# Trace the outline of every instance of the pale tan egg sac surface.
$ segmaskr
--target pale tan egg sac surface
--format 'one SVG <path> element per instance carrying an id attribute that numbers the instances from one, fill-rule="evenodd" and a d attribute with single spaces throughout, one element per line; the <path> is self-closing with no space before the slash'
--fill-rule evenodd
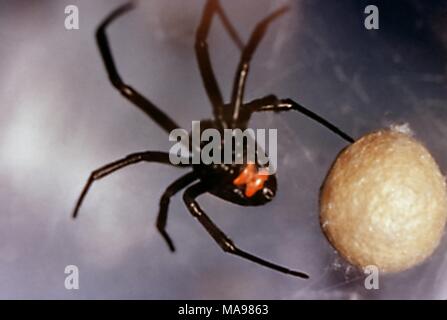
<path id="1" fill-rule="evenodd" d="M 438 245 L 442 236 L 447 216 L 447 200 L 445 180 L 433 158 L 424 146 L 408 134 L 397 130 L 386 129 L 366 135 L 341 152 L 332 167 L 323 185 L 320 196 L 320 222 L 324 232 L 331 243 L 351 264 L 361 267 L 375 265 L 383 272 L 395 272 L 407 269 L 422 262 L 431 255 Z"/>

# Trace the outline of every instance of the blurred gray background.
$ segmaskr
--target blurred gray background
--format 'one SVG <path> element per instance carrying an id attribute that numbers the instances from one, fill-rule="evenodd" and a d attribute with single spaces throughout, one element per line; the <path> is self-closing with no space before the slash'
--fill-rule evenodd
<path id="1" fill-rule="evenodd" d="M 8 1 L 0 0 L 0 298 L 46 298 L 275 299 L 334 299 L 447 298 L 446 239 L 427 262 L 406 272 L 380 277 L 380 290 L 367 291 L 364 287 L 364 276 L 341 260 L 324 238 L 318 223 L 318 191 L 328 167 L 346 143 L 300 114 L 260 114 L 253 117 L 253 127 L 278 129 L 279 144 L 278 165 L 279 191 L 273 203 L 257 208 L 239 207 L 208 195 L 198 199 L 203 207 L 240 247 L 271 260 L 310 273 L 309 281 L 295 279 L 223 253 L 197 222 L 192 219 L 179 196 L 172 200 L 168 228 L 179 250 L 172 255 L 154 227 L 159 198 L 166 186 L 185 171 L 156 164 L 140 164 L 121 171 L 95 184 L 87 198 L 76 222 L 69 216 L 85 180 L 93 169 L 135 151 L 148 150 L 169 150 L 171 144 L 163 131 L 116 92 L 109 83 L 94 40 L 94 30 L 102 18 L 125 1 L 117 0 Z M 409 123 L 418 138 L 426 144 L 445 174 L 447 170 L 447 103 L 446 80 L 447 18 L 446 1 L 423 1 L 304 0 L 290 2 L 292 10 L 272 26 L 254 58 L 247 90 L 247 100 L 275 92 L 279 97 L 291 97 L 333 122 L 355 137 L 394 123 Z M 149 0 L 114 23 L 108 33 L 119 69 L 124 79 L 147 96 L 186 128 L 190 129 L 191 121 L 211 117 L 211 109 L 200 80 L 193 48 L 194 35 L 205 0 Z M 209 39 L 213 62 L 224 93 L 228 98 L 239 52 L 225 33 L 219 20 L 215 20 Z M 224 8 L 245 40 L 258 21 L 286 1 L 252 0 L 248 1 L 224 0 Z M 380 8 L 380 31 L 369 31 L 364 28 L 364 7 L 374 3 Z M 64 7 L 71 4 L 77 5 L 80 12 L 80 30 L 67 31 L 64 27 Z M 64 288 L 65 265 L 78 265 L 80 273 L 80 289 L 69 291 Z"/>

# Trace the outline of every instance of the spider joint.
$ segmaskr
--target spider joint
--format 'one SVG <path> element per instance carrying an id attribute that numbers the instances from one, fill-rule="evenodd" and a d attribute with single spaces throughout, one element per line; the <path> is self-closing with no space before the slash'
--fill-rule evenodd
<path id="1" fill-rule="evenodd" d="M 227 238 L 227 239 L 224 240 L 223 244 L 223 248 L 225 252 L 229 252 L 230 253 L 234 252 L 236 249 L 234 244 L 231 240 Z"/>

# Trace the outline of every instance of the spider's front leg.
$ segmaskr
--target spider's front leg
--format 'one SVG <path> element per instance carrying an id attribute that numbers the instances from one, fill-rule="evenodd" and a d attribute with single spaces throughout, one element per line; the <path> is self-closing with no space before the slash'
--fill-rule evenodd
<path id="1" fill-rule="evenodd" d="M 244 106 L 244 112 L 247 113 L 244 121 L 248 121 L 249 117 L 253 112 L 268 111 L 280 112 L 293 110 L 301 113 L 322 125 L 348 142 L 352 144 L 355 140 L 350 136 L 346 133 L 330 122 L 322 117 L 291 99 L 278 99 L 275 95 L 270 95 L 263 98 L 252 101 Z"/>
<path id="2" fill-rule="evenodd" d="M 94 182 L 112 173 L 130 165 L 135 164 L 141 162 L 154 162 L 172 165 L 169 158 L 169 153 L 163 152 L 145 151 L 147 152 L 142 152 L 131 154 L 126 157 L 103 166 L 100 168 L 92 172 L 87 181 L 79 197 L 72 215 L 75 219 L 77 215 L 85 197 L 93 183 Z M 176 165 L 179 166 L 188 166 L 186 165 Z"/>
<path id="3" fill-rule="evenodd" d="M 175 251 L 175 247 L 169 235 L 166 231 L 166 227 L 168 212 L 168 208 L 171 197 L 191 183 L 197 179 L 197 174 L 193 171 L 183 176 L 175 181 L 170 185 L 168 187 L 161 197 L 159 206 L 160 206 L 156 224 L 157 229 L 165 240 L 170 250 L 173 252 Z"/>
<path id="4" fill-rule="evenodd" d="M 224 251 L 238 256 L 271 269 L 284 273 L 303 278 L 310 278 L 307 274 L 298 271 L 292 270 L 265 260 L 239 249 L 212 221 L 201 208 L 195 199 L 199 196 L 207 192 L 208 192 L 208 187 L 202 183 L 199 182 L 186 190 L 183 197 L 188 209 L 193 216 L 198 219 L 198 220 L 211 236 Z"/>
<path id="5" fill-rule="evenodd" d="M 220 4 L 219 0 L 208 0 L 205 7 L 199 26 L 196 33 L 195 50 L 200 72 L 206 92 L 212 104 L 215 118 L 219 120 L 222 125 L 225 125 L 223 117 L 223 98 L 216 78 L 212 66 L 209 52 L 207 40 L 213 17 L 216 13 L 220 17 L 225 29 L 229 34 L 234 43 L 241 49 L 243 48 L 243 44 L 239 36 L 226 15 Z"/>
<path id="6" fill-rule="evenodd" d="M 276 19 L 282 15 L 288 10 L 288 6 L 283 6 L 259 22 L 253 31 L 248 42 L 244 48 L 242 53 L 235 77 L 232 91 L 231 104 L 233 108 L 231 118 L 232 127 L 238 127 L 238 125 L 241 109 L 243 102 L 245 87 L 246 82 L 252 57 L 265 34 L 270 24 Z"/>
<path id="7" fill-rule="evenodd" d="M 116 67 L 115 63 L 109 43 L 106 33 L 106 28 L 117 18 L 128 11 L 134 8 L 134 2 L 130 2 L 119 7 L 106 17 L 96 30 L 96 39 L 105 67 L 112 85 L 126 98 L 151 118 L 168 133 L 180 127 L 173 120 L 150 101 L 137 91 L 123 81 Z"/>

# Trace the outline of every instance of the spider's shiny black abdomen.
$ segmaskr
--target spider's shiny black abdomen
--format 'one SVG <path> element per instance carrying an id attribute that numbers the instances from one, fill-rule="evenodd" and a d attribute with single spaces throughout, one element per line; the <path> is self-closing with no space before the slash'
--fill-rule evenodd
<path id="1" fill-rule="evenodd" d="M 209 187 L 210 193 L 224 200 L 243 206 L 257 206 L 262 205 L 272 200 L 276 193 L 277 187 L 276 176 L 273 174 L 269 175 L 262 188 L 257 191 L 254 195 L 247 196 L 245 190 L 248 186 L 244 185 L 236 185 L 234 182 L 247 167 L 246 155 L 247 151 L 246 145 L 243 146 L 243 156 L 244 162 L 241 164 L 236 162 L 234 157 L 232 163 L 224 163 L 222 154 L 222 162 L 209 164 L 201 162 L 198 164 L 193 164 L 193 169 L 200 178 L 201 181 Z M 207 129 L 217 129 L 222 137 L 224 137 L 224 131 L 217 121 L 213 120 L 202 120 L 200 123 L 200 134 Z M 233 158 L 235 155 L 235 143 L 228 145 L 222 138 L 221 143 L 221 151 L 223 152 L 224 148 L 230 146 L 232 149 Z M 255 164 L 256 170 L 261 170 L 260 164 Z M 201 149 L 210 142 L 202 142 Z M 253 141 L 256 149 L 258 147 L 255 140 Z"/>
<path id="2" fill-rule="evenodd" d="M 258 206 L 263 205 L 272 200 L 276 193 L 277 187 L 276 174 L 269 175 L 268 179 L 264 184 L 263 188 L 250 197 L 246 196 L 245 191 L 243 186 L 236 186 L 233 182 L 245 168 L 245 165 L 237 164 L 233 164 L 229 165 L 225 164 L 217 164 L 211 165 L 199 164 L 197 165 L 193 165 L 193 170 L 198 173 L 202 182 L 209 187 L 210 193 L 224 200 L 243 206 Z"/>

